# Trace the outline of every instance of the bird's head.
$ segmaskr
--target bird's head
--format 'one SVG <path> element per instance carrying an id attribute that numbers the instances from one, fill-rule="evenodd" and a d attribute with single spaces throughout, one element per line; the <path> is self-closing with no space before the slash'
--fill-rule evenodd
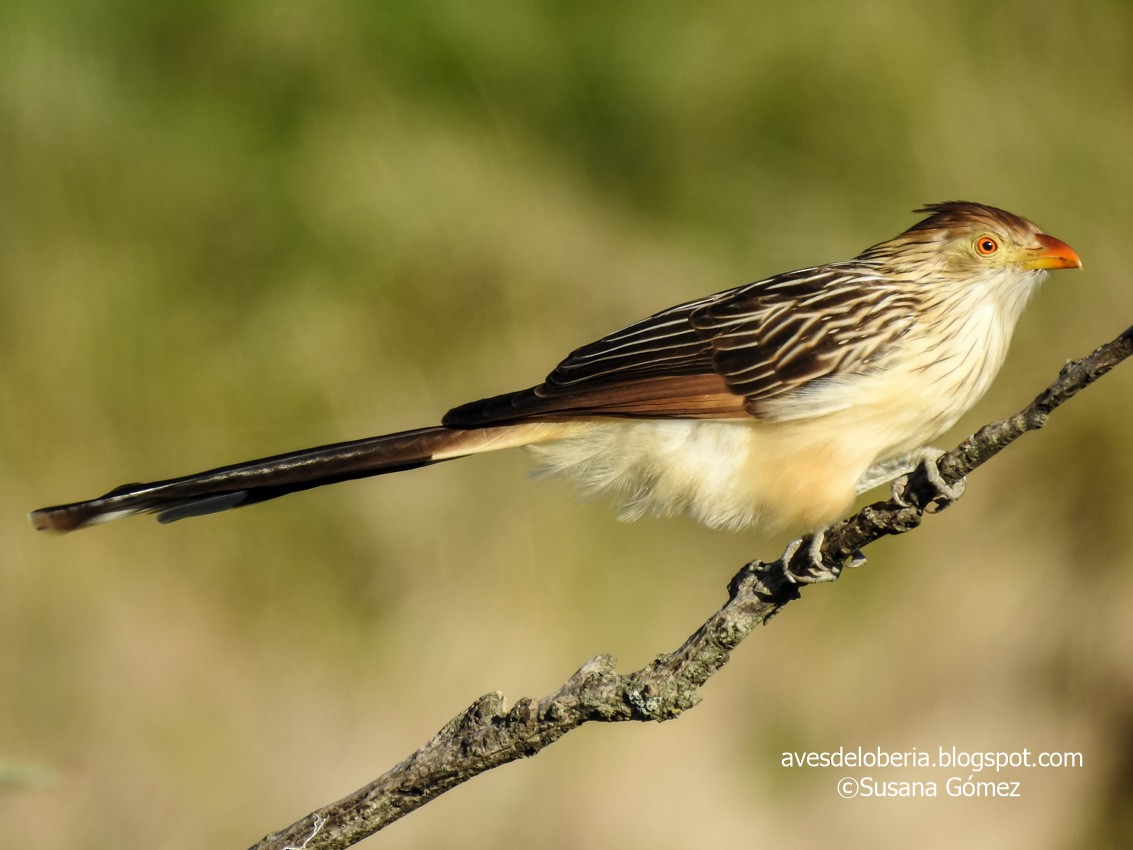
<path id="1" fill-rule="evenodd" d="M 998 208 L 972 202 L 952 201 L 927 206 L 917 211 L 931 214 L 895 238 L 871 247 L 860 255 L 859 259 L 879 266 L 889 274 L 923 281 L 931 277 L 958 282 L 992 278 L 1018 277 L 1029 283 L 1036 283 L 1051 269 L 1080 268 L 1082 264 L 1076 252 L 1061 240 L 1043 233 L 1033 222 Z"/>

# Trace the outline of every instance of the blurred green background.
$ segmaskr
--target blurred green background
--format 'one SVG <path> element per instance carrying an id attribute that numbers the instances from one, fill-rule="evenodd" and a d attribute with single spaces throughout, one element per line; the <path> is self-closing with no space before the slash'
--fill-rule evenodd
<path id="1" fill-rule="evenodd" d="M 945 443 L 1026 403 L 1060 368 L 1133 323 L 1127 256 L 1133 205 L 1133 5 L 1121 2 L 912 3 L 590 2 L 81 2 L 3 3 L 0 18 L 0 815 L 4 846 L 27 848 L 240 848 L 386 771 L 484 691 L 541 696 L 597 652 L 614 652 L 626 671 L 675 646 L 723 600 L 725 582 L 747 559 L 777 555 L 783 539 L 709 532 L 683 519 L 620 524 L 602 503 L 578 504 L 564 485 L 527 482 L 521 453 L 482 457 L 165 527 L 139 519 L 60 538 L 34 534 L 24 516 L 30 508 L 254 456 L 435 422 L 450 405 L 537 382 L 570 348 L 666 305 L 788 269 L 846 257 L 911 225 L 916 205 L 957 198 L 990 202 L 1031 218 L 1079 250 L 1086 270 L 1054 275 L 1025 316 L 1001 381 Z M 1129 439 L 1133 366 L 1124 366 L 971 479 L 967 497 L 915 534 L 870 548 L 870 565 L 811 593 L 742 646 L 693 711 L 673 724 L 584 728 L 532 760 L 478 778 L 369 841 L 388 848 L 806 846 L 1061 848 L 1128 846 L 1133 837 L 1133 451 Z M 781 768 L 783 750 L 880 749 L 1082 751 L 1084 768 L 1010 771 L 1021 800 L 840 800 L 834 782 L 849 771 Z M 945 779 L 955 771 L 889 770 L 880 779 Z"/>

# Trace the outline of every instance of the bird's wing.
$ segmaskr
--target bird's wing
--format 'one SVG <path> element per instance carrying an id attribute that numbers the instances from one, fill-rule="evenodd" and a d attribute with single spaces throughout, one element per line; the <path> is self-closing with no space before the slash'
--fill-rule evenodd
<path id="1" fill-rule="evenodd" d="M 822 387 L 884 367 L 885 356 L 913 324 L 918 305 L 916 296 L 887 276 L 880 275 L 868 267 L 851 262 L 834 264 L 784 275 L 738 289 L 726 300 L 704 305 L 690 316 L 690 325 L 711 343 L 711 367 L 724 378 L 730 390 L 744 398 L 746 411 L 757 418 L 779 418 L 788 408 L 811 415 L 834 412 L 819 401 Z"/>
<path id="2" fill-rule="evenodd" d="M 470 427 L 529 418 L 587 416 L 639 416 L 705 418 L 774 417 L 774 402 L 831 377 L 870 367 L 887 345 L 904 333 L 911 320 L 908 302 L 887 279 L 865 274 L 860 266 L 836 264 L 789 273 L 672 307 L 574 351 L 539 386 L 467 404 L 448 412 L 443 423 L 453 427 Z"/>

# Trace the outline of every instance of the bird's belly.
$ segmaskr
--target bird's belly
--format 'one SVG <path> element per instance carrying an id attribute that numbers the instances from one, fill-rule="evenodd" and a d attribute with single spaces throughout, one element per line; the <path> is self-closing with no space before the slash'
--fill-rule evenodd
<path id="1" fill-rule="evenodd" d="M 577 482 L 585 493 L 613 492 L 620 497 L 622 519 L 635 519 L 646 514 L 686 513 L 711 527 L 737 529 L 755 524 L 765 527 L 815 529 L 829 524 L 852 504 L 857 480 L 870 466 L 875 454 L 873 448 L 848 441 L 816 422 L 765 423 L 754 420 L 609 420 L 595 420 L 575 436 L 531 447 L 541 461 L 537 474 L 566 476 Z"/>

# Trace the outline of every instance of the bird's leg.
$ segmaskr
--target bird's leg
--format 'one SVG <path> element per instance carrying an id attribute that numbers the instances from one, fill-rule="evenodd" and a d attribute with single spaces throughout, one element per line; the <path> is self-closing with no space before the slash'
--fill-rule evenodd
<path id="1" fill-rule="evenodd" d="M 927 504 L 935 504 L 938 511 L 943 509 L 963 495 L 967 483 L 962 479 L 952 484 L 945 482 L 937 465 L 938 459 L 945 453 L 941 450 L 931 447 L 926 447 L 899 460 L 912 463 L 905 475 L 893 481 L 892 490 L 892 500 L 904 507 L 914 506 L 904 496 L 912 471 L 923 465 L 926 480 L 933 486 L 935 493 Z"/>
<path id="2" fill-rule="evenodd" d="M 859 495 L 883 483 L 894 481 L 914 470 L 920 461 L 917 453 L 913 453 L 886 460 L 878 463 L 871 467 L 858 481 L 855 486 L 856 491 Z"/>
<path id="3" fill-rule="evenodd" d="M 919 507 L 904 496 L 911 476 L 917 468 L 923 466 L 925 478 L 934 489 L 925 506 L 934 505 L 941 510 L 960 497 L 966 488 L 964 478 L 952 484 L 944 481 L 936 462 L 945 453 L 940 449 L 925 447 L 915 452 L 875 464 L 857 481 L 856 489 L 859 494 L 886 481 L 892 480 L 892 500 L 904 507 Z M 785 578 L 793 584 L 809 584 L 836 580 L 840 576 L 842 564 L 827 566 L 823 560 L 821 550 L 825 537 L 825 529 L 821 529 L 807 536 L 789 542 L 779 559 Z M 791 568 L 791 561 L 806 543 L 806 566 L 797 572 Z M 854 551 L 847 566 L 858 567 L 867 562 L 861 551 Z"/>

